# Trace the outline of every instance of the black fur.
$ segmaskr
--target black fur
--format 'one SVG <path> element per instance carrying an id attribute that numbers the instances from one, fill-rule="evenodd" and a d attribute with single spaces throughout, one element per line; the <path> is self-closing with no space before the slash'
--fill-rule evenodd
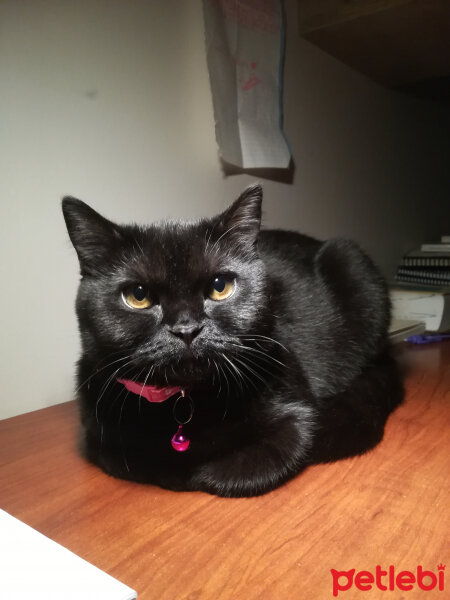
<path id="1" fill-rule="evenodd" d="M 295 232 L 260 230 L 262 189 L 253 185 L 224 214 L 192 224 L 174 222 L 146 227 L 114 225 L 77 199 L 64 198 L 63 210 L 69 234 L 80 260 L 81 280 L 76 305 L 82 342 L 82 354 L 78 364 L 78 386 L 85 455 L 111 475 L 177 490 L 202 490 L 222 496 L 250 496 L 268 492 L 299 473 L 307 465 L 365 452 L 381 440 L 386 419 L 402 398 L 402 384 L 387 344 L 389 305 L 385 283 L 370 259 L 352 242 L 340 239 L 322 242 Z M 174 452 L 169 441 L 177 428 L 173 415 L 174 397 L 160 404 L 149 403 L 115 381 L 119 377 L 161 386 L 180 385 L 187 389 L 194 403 L 194 417 L 184 429 L 192 445 L 185 453 Z M 127 306 L 121 297 L 124 289 L 137 282 L 149 288 L 154 304 L 140 311 Z M 207 297 L 213 279 L 218 274 L 236 277 L 236 290 L 227 300 L 217 301 Z M 193 339 L 184 338 L 177 331 L 196 330 Z"/>

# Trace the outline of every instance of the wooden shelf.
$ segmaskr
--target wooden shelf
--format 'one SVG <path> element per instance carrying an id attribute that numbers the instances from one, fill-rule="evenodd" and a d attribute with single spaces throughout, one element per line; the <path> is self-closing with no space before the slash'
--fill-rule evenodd
<path id="1" fill-rule="evenodd" d="M 445 79 L 450 75 L 450 0 L 298 0 L 298 20 L 299 34 L 331 55 L 380 83 L 392 87 L 428 80 Z"/>

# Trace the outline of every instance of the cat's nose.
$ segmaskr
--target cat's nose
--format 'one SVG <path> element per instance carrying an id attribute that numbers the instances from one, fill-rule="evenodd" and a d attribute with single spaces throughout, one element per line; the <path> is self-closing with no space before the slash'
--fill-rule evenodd
<path id="1" fill-rule="evenodd" d="M 179 324 L 180 325 L 175 325 L 170 328 L 171 333 L 183 340 L 187 345 L 190 345 L 194 339 L 200 332 L 203 328 L 203 325 L 195 324 L 191 324 L 187 325 Z"/>

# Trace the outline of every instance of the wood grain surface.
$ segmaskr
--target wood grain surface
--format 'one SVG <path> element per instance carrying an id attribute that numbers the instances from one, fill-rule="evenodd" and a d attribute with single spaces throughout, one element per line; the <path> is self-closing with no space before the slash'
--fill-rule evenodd
<path id="1" fill-rule="evenodd" d="M 72 401 L 0 422 L 0 507 L 137 590 L 139 599 L 150 600 L 306 599 L 325 600 L 333 599 L 331 569 L 375 571 L 376 565 L 415 572 L 417 565 L 436 572 L 438 563 L 448 563 L 450 434 L 449 416 L 450 394 L 450 342 L 401 350 L 400 359 L 406 370 L 406 400 L 389 420 L 382 444 L 365 456 L 312 467 L 281 488 L 262 497 L 247 499 L 222 499 L 202 493 L 177 493 L 111 478 L 83 460 L 77 452 L 77 407 Z M 408 591 L 352 590 L 340 592 L 338 598 L 407 599 L 450 598 L 450 576 L 446 572 L 444 592 L 415 589 Z"/>

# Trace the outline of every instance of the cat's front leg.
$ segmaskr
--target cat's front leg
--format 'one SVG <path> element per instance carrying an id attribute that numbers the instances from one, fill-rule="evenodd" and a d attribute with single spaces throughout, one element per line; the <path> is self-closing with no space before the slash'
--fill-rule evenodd
<path id="1" fill-rule="evenodd" d="M 210 493 L 225 497 L 246 497 L 259 495 L 271 491 L 297 474 L 306 464 L 307 455 L 312 443 L 313 426 L 309 409 L 295 408 L 289 414 L 268 423 L 252 432 L 252 441 L 238 449 L 232 449 L 226 454 L 200 466 L 191 477 L 190 484 L 193 489 Z"/>

